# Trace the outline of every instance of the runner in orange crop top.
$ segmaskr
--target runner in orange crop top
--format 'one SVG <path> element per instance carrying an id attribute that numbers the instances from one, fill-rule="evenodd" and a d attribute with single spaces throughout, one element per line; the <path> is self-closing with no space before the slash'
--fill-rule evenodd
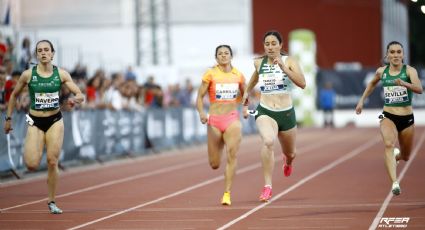
<path id="1" fill-rule="evenodd" d="M 208 88 L 209 100 L 211 104 L 215 103 L 219 103 L 234 104 L 236 108 L 239 102 L 240 104 L 241 98 L 240 91 L 240 87 L 245 83 L 244 77 L 236 68 L 232 67 L 231 68 L 230 72 L 224 72 L 218 64 L 205 73 L 201 81 L 208 83 Z"/>
<path id="2" fill-rule="evenodd" d="M 216 48 L 215 58 L 218 64 L 207 71 L 202 78 L 202 83 L 198 91 L 197 100 L 196 104 L 200 119 L 203 124 L 208 124 L 207 132 L 208 140 L 208 154 L 210 166 L 214 169 L 218 169 L 220 165 L 222 153 L 226 144 L 227 160 L 227 165 L 225 171 L 225 185 L 224 194 L 221 201 L 222 205 L 231 205 L 230 192 L 233 179 L 236 167 L 236 155 L 242 138 L 241 124 L 239 117 L 238 107 L 240 106 L 241 98 L 245 89 L 245 78 L 238 70 L 231 65 L 232 53 L 231 47 L 227 45 L 221 45 Z M 208 114 L 204 110 L 203 98 L 208 92 L 210 104 Z M 244 107 L 244 116 L 247 116 L 247 107 Z"/>

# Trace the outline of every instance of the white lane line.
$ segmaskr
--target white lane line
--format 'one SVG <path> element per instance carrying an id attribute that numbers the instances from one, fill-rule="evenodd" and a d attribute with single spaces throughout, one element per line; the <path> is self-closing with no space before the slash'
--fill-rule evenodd
<path id="1" fill-rule="evenodd" d="M 205 159 L 200 159 L 202 160 L 199 160 L 188 163 L 172 166 L 161 169 L 156 170 L 149 172 L 138 174 L 128 177 L 117 180 L 111 181 L 105 183 L 99 184 L 70 192 L 56 196 L 56 198 L 66 197 L 69 196 L 101 188 L 126 182 L 137 179 L 164 173 L 180 169 L 182 169 L 195 165 L 205 162 Z M 30 202 L 24 203 L 22 204 L 9 207 L 0 209 L 0 212 L 3 212 L 12 209 L 33 204 L 45 201 L 47 201 L 47 197 L 42 199 L 37 200 Z"/>
<path id="2" fill-rule="evenodd" d="M 152 201 L 144 203 L 138 205 L 107 216 L 100 218 L 94 220 L 74 227 L 67 229 L 69 230 L 73 230 L 82 228 L 104 220 L 112 218 L 116 216 L 121 215 L 134 210 L 162 201 L 182 194 L 190 191 L 207 185 L 218 181 L 223 179 L 224 175 L 220 175 L 222 176 L 219 176 L 203 182 L 181 190 L 171 194 L 164 196 Z M 257 163 L 245 167 L 239 170 L 237 170 L 237 174 L 241 174 L 255 169 L 261 166 L 261 163 Z M 317 143 L 313 145 L 319 147 L 326 144 L 326 141 L 319 143 L 318 145 Z M 308 148 L 312 146 L 308 146 L 304 149 L 310 149 Z M 300 149 L 300 154 L 302 154 L 303 148 L 301 151 Z M 335 142 L 335 139 L 331 140 Z"/>
<path id="3" fill-rule="evenodd" d="M 391 189 L 377 214 L 370 226 L 368 230 L 375 230 L 379 224 L 379 223 L 387 208 L 393 196 Z M 425 139 L 425 132 L 422 133 L 419 143 L 415 146 L 415 147 L 409 160 L 404 167 L 399 175 L 399 182 L 401 182 L 407 170 L 410 166 L 419 151 L 420 147 L 423 143 Z"/>
<path id="4" fill-rule="evenodd" d="M 350 229 L 346 226 L 339 226 L 335 225 L 329 226 L 323 225 L 323 226 L 305 227 L 292 227 L 290 228 L 286 227 L 283 229 L 289 229 L 298 230 L 296 229 L 308 230 L 317 229 L 322 230 L 339 229 Z M 247 229 L 250 230 L 281 230 L 282 228 L 281 226 L 277 227 L 267 227 L 261 226 L 263 227 L 251 227 Z"/>
<path id="5" fill-rule="evenodd" d="M 295 222 L 296 220 L 297 222 L 301 221 L 314 221 L 331 220 L 349 220 L 356 219 L 358 218 L 344 217 L 319 217 L 315 218 L 296 218 Z M 262 218 L 262 220 L 267 221 L 294 221 L 294 219 L 292 218 Z"/>
<path id="6" fill-rule="evenodd" d="M 169 219 L 151 220 L 136 220 L 130 219 L 132 220 L 119 220 L 122 222 L 205 222 L 207 221 L 211 222 L 216 220 L 213 219 Z"/>
<path id="7" fill-rule="evenodd" d="M 379 137 L 377 137 L 362 145 L 354 150 L 343 156 L 317 171 L 302 179 L 292 186 L 275 196 L 268 202 L 261 204 L 235 219 L 220 227 L 216 230 L 222 230 L 226 229 L 230 227 L 236 223 L 246 218 L 250 215 L 270 204 L 276 200 L 292 191 L 318 176 L 323 173 L 352 158 L 367 149 L 374 145 L 379 141 Z"/>
<path id="8" fill-rule="evenodd" d="M 21 220 L 23 219 L 17 220 L 11 220 L 3 219 L 5 220 L 0 220 L 0 224 L 2 222 L 72 222 L 75 220 L 54 220 L 50 219 L 44 220 L 40 219 L 40 220 L 35 219 L 27 220 Z"/>
<path id="9" fill-rule="evenodd" d="M 187 192 L 204 186 L 218 181 L 222 180 L 223 176 L 219 176 L 209 180 L 199 183 L 195 185 L 178 191 L 151 201 L 144 203 L 138 205 L 107 216 L 100 218 L 94 220 L 68 229 L 69 230 L 79 229 L 107 219 L 113 218 L 114 217 L 146 206 L 177 196 Z"/>
<path id="10" fill-rule="evenodd" d="M 183 151 L 179 149 L 170 150 L 163 154 L 157 154 L 137 155 L 133 158 L 119 159 L 104 162 L 100 165 L 98 164 L 94 164 L 76 167 L 67 168 L 65 172 L 60 176 L 64 177 L 73 176 L 74 174 L 78 174 L 86 172 L 111 169 L 109 168 L 113 167 L 127 165 L 133 165 L 138 164 L 141 162 L 160 159 L 165 158 L 172 158 L 176 155 L 183 156 L 193 154 L 194 151 L 199 152 L 199 149 L 206 149 L 203 145 L 197 146 L 198 150 L 195 150 L 195 147 L 188 147 Z M 18 180 L 8 181 L 4 182 L 0 182 L 0 188 L 4 188 L 19 185 L 35 182 L 46 179 L 45 173 L 36 173 L 39 175 L 34 175 L 29 177 L 25 177 Z"/>
<path id="11" fill-rule="evenodd" d="M 337 204 L 324 204 L 308 205 L 304 204 L 298 205 L 278 205 L 268 206 L 268 209 L 311 209 L 315 210 L 320 209 L 351 208 L 351 209 L 368 208 L 372 207 L 377 208 L 381 207 L 382 203 L 359 203 L 355 203 Z M 133 211 L 136 212 L 144 213 L 151 212 L 194 212 L 192 211 L 207 212 L 221 210 L 223 210 L 223 207 L 200 206 L 196 207 L 170 208 L 146 208 Z M 121 209 L 67 209 L 65 213 L 112 213 L 117 212 L 123 210 Z M 421 201 L 416 202 L 402 202 L 394 204 L 393 203 L 393 207 L 407 207 L 412 208 L 424 206 L 425 202 Z M 4 212 L 4 214 L 27 214 L 42 213 L 46 213 L 46 209 L 40 209 L 36 210 L 32 210 L 20 211 L 21 210 Z M 246 210 L 255 207 L 255 205 L 248 205 L 246 206 L 234 206 L 226 207 L 226 210 Z M 425 217 L 415 217 L 415 219 L 420 218 L 424 219 Z"/>
<path id="12" fill-rule="evenodd" d="M 92 186 L 56 196 L 56 198 L 66 197 L 69 196 L 89 191 L 101 188 L 108 186 L 115 185 L 119 183 L 127 182 L 133 180 L 145 177 L 151 176 L 176 170 L 191 166 L 198 165 L 196 164 L 204 163 L 205 159 L 202 159 L 188 163 L 173 166 L 162 169 L 157 170 L 147 173 L 137 174 L 133 176 L 120 179 Z M 47 201 L 47 198 L 41 199 L 13 206 L 4 208 L 0 208 L 0 213 L 8 210 L 25 206 L 38 203 L 40 202 Z M 309 150 L 320 147 L 327 144 L 328 140 L 323 142 L 317 142 L 313 144 L 304 147 L 299 150 L 299 156 L 302 152 L 306 152 Z M 243 168 L 245 169 L 238 170 L 239 173 L 243 173 L 251 170 L 260 166 L 260 163 L 250 166 Z M 342 134 L 339 138 L 345 138 Z M 331 140 L 335 142 L 335 139 Z"/>

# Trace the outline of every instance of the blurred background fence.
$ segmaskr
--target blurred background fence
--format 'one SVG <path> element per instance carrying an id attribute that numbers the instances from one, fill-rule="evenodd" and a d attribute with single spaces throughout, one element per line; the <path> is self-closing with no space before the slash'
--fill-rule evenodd
<path id="1" fill-rule="evenodd" d="M 64 143 L 60 161 L 62 166 L 95 162 L 101 162 L 122 157 L 133 157 L 174 148 L 180 148 L 206 142 L 206 125 L 201 124 L 198 118 L 197 111 L 193 108 L 171 108 L 169 109 L 154 109 L 144 112 L 100 110 L 80 110 L 72 112 L 63 112 L 63 116 L 65 127 Z M 0 172 L 7 173 L 11 170 L 24 171 L 25 167 L 23 160 L 24 143 L 27 126 L 24 112 L 13 114 L 13 130 L 8 136 L 0 131 Z M 254 119 L 242 119 L 244 135 L 256 132 Z M 47 167 L 44 159 L 41 163 L 42 168 Z M 5 122 L 2 118 L 1 125 Z"/>

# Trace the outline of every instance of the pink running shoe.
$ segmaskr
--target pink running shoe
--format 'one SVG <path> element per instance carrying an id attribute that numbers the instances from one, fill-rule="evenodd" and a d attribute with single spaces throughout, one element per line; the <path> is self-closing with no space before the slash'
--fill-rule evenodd
<path id="1" fill-rule="evenodd" d="M 284 176 L 289 177 L 291 175 L 292 171 L 292 165 L 287 165 L 286 162 L 284 162 L 283 169 Z"/>
<path id="2" fill-rule="evenodd" d="M 271 186 L 264 186 L 261 194 L 259 198 L 260 200 L 260 201 L 264 202 L 268 202 L 269 198 L 270 199 L 272 195 L 272 190 Z"/>

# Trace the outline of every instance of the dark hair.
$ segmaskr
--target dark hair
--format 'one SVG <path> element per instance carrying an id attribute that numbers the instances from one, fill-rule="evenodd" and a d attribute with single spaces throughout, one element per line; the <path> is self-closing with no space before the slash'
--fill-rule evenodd
<path id="1" fill-rule="evenodd" d="M 278 40 L 280 45 L 281 43 L 282 45 L 283 40 L 281 35 L 278 31 L 274 30 L 273 30 L 266 32 L 263 38 L 263 44 L 266 38 L 267 37 L 271 35 L 275 36 Z"/>
<path id="2" fill-rule="evenodd" d="M 215 57 L 217 57 L 218 51 L 219 49 L 224 47 L 225 48 L 229 49 L 231 57 L 232 55 L 233 57 L 233 52 L 230 46 L 228 45 L 223 44 L 218 46 L 217 45 L 215 52 Z"/>
<path id="3" fill-rule="evenodd" d="M 400 45 L 403 49 L 403 46 L 400 42 L 396 41 L 390 41 L 392 42 L 388 43 L 387 48 L 387 53 L 391 45 Z"/>
<path id="4" fill-rule="evenodd" d="M 389 63 L 387 59 L 388 55 L 387 54 L 390 47 L 390 46 L 395 45 L 400 45 L 402 49 L 404 49 L 403 45 L 400 42 L 396 41 L 392 41 L 388 43 L 387 46 L 386 53 L 383 60 L 384 65 L 389 65 Z M 404 60 L 402 60 L 402 63 L 404 63 Z"/>
<path id="5" fill-rule="evenodd" d="M 52 52 L 55 52 L 55 50 L 52 43 L 48 40 L 41 40 L 36 43 L 35 53 L 37 53 L 37 46 L 40 44 L 38 43 L 44 42 L 48 43 L 50 47 Z"/>
<path id="6" fill-rule="evenodd" d="M 264 34 L 263 39 L 263 44 L 265 41 L 266 37 L 271 36 L 271 35 L 276 37 L 279 42 L 280 45 L 281 43 L 282 45 L 283 41 L 281 34 L 277 31 L 275 30 L 272 30 L 268 31 Z M 287 53 L 285 53 L 285 52 L 281 50 L 280 53 L 282 55 L 287 55 Z M 265 53 L 264 55 L 260 57 L 263 58 L 267 56 Z"/>

